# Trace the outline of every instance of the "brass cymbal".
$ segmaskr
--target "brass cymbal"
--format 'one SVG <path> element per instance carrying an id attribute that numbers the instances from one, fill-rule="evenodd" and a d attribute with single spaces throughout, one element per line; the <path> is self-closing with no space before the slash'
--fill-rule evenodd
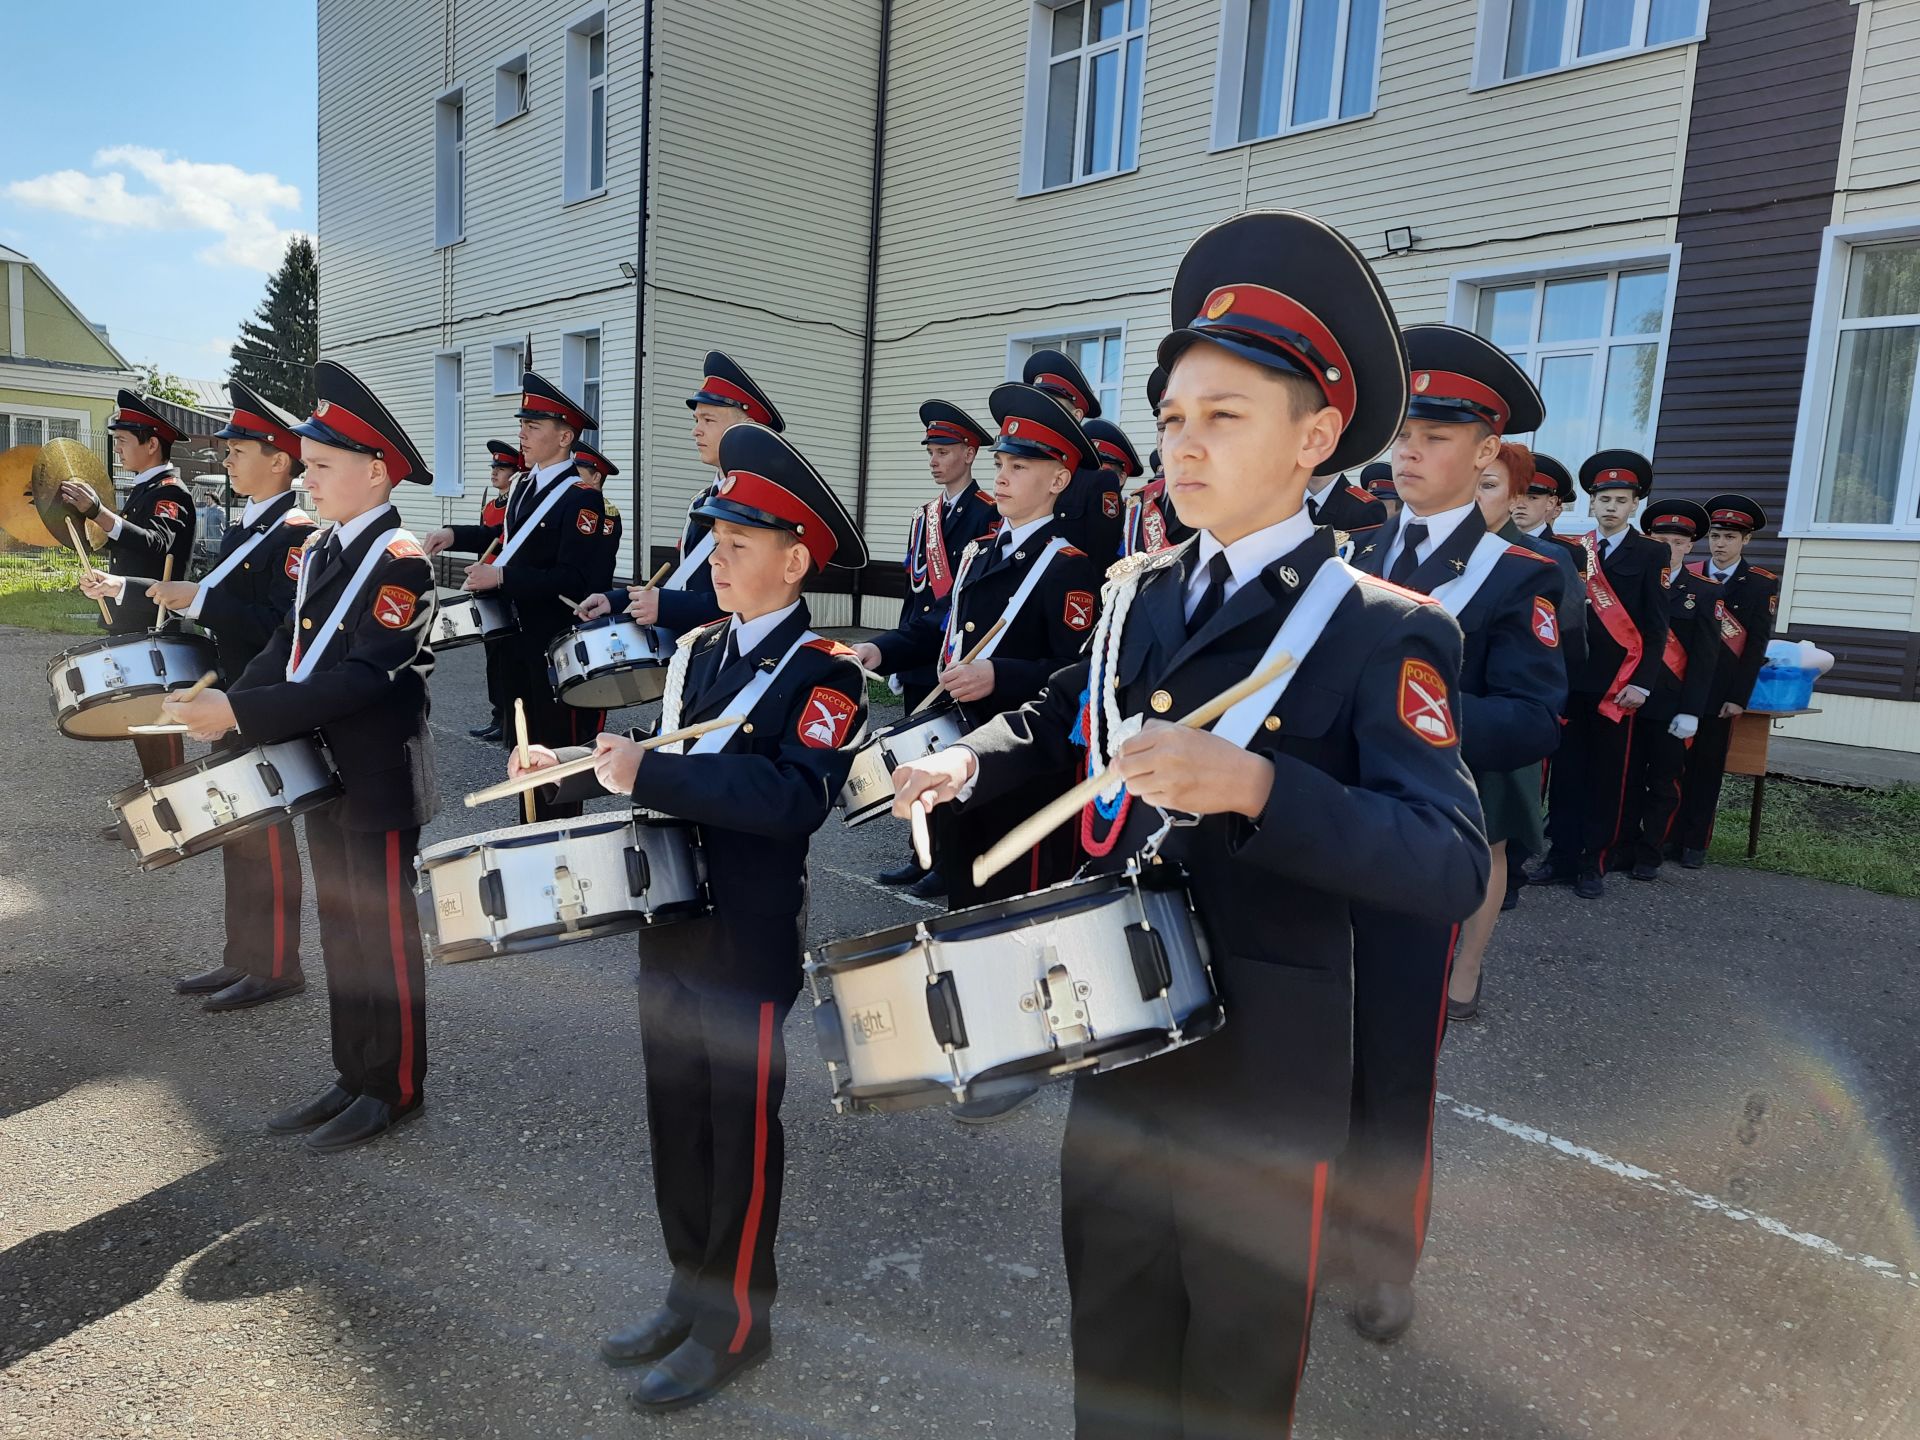
<path id="1" fill-rule="evenodd" d="M 46 529 L 58 544 L 72 548 L 67 528 L 67 519 L 80 520 L 79 513 L 59 498 L 59 485 L 68 481 L 79 481 L 90 485 L 105 503 L 114 501 L 115 493 L 105 465 L 97 453 L 75 440 L 61 438 L 47 442 L 32 467 L 32 490 L 34 505 Z M 86 543 L 96 551 L 104 542 L 104 533 L 89 524 L 86 529 Z"/>
<path id="2" fill-rule="evenodd" d="M 42 448 L 36 445 L 19 445 L 0 453 L 0 527 L 21 544 L 36 547 L 50 547 L 57 543 L 42 521 L 33 500 L 32 470 Z"/>

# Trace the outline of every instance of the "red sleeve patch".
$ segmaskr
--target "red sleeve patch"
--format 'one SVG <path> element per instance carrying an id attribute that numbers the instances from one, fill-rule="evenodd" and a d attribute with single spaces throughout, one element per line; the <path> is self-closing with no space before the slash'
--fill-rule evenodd
<path id="1" fill-rule="evenodd" d="M 846 738 L 858 710 L 858 702 L 841 692 L 827 687 L 815 687 L 810 693 L 797 726 L 797 738 L 808 748 L 837 749 Z"/>
<path id="2" fill-rule="evenodd" d="M 1535 597 L 1533 602 L 1532 629 L 1537 639 L 1548 648 L 1557 648 L 1559 644 L 1559 629 L 1556 610 L 1551 601 L 1543 597 Z"/>
<path id="3" fill-rule="evenodd" d="M 1399 685 L 1398 708 L 1400 719 L 1419 738 L 1438 749 L 1453 746 L 1458 740 L 1445 683 L 1438 671 L 1424 661 L 1409 657 L 1404 661 Z"/>
<path id="4" fill-rule="evenodd" d="M 153 513 L 156 518 L 175 520 L 182 518 L 183 510 L 179 503 L 169 500 L 162 500 L 154 502 Z"/>
<path id="5" fill-rule="evenodd" d="M 615 519 L 610 516 L 604 519 L 601 529 L 601 533 L 603 537 L 610 538 L 615 534 Z"/>
<path id="6" fill-rule="evenodd" d="M 286 576 L 290 579 L 297 581 L 300 576 L 305 551 L 303 547 L 288 548 L 284 558 L 284 568 Z"/>
<path id="7" fill-rule="evenodd" d="M 1768 606 L 1770 616 L 1777 616 L 1780 595 L 1776 592 L 1768 596 Z"/>
<path id="8" fill-rule="evenodd" d="M 1077 632 L 1089 629 L 1093 623 L 1095 614 L 1095 597 L 1091 592 L 1080 590 L 1068 591 L 1065 598 L 1063 617 L 1066 625 Z"/>
<path id="9" fill-rule="evenodd" d="M 397 630 L 405 627 L 413 618 L 418 597 L 411 591 L 399 585 L 383 585 L 377 593 L 372 607 L 375 618 L 382 626 Z"/>
<path id="10" fill-rule="evenodd" d="M 424 558 L 424 550 L 415 538 L 409 536 L 405 536 L 388 543 L 387 553 L 397 558 Z"/>
<path id="11" fill-rule="evenodd" d="M 594 511 L 583 509 L 576 513 L 576 527 L 579 533 L 588 536 L 594 535 L 599 528 L 599 517 Z"/>
<path id="12" fill-rule="evenodd" d="M 1103 513 L 1108 518 L 1115 518 L 1120 514 L 1121 497 L 1117 491 L 1103 491 L 1101 499 Z"/>

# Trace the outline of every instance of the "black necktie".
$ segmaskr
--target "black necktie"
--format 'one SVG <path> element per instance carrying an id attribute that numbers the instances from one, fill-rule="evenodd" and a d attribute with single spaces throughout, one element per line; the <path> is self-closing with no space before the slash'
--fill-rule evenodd
<path id="1" fill-rule="evenodd" d="M 1215 554 L 1207 566 L 1208 582 L 1188 618 L 1188 633 L 1196 635 L 1220 609 L 1226 599 L 1226 587 L 1232 573 L 1230 563 L 1222 550 Z"/>
<path id="2" fill-rule="evenodd" d="M 1311 520 L 1317 524 L 1320 510 L 1320 502 L 1310 495 L 1306 500 L 1306 506 Z"/>
<path id="3" fill-rule="evenodd" d="M 309 583 L 309 590 L 321 583 L 334 566 L 341 561 L 343 554 L 337 531 L 329 534 L 320 547 Z"/>
<path id="4" fill-rule="evenodd" d="M 1419 563 L 1417 552 L 1428 536 L 1429 528 L 1425 522 L 1415 521 L 1408 524 L 1404 532 L 1402 548 L 1396 557 L 1388 577 L 1391 582 L 1403 585 L 1418 567 Z"/>

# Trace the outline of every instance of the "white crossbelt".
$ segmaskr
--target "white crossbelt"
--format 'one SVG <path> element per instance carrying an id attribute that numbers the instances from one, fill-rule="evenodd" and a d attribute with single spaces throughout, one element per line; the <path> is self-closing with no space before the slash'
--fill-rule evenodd
<path id="1" fill-rule="evenodd" d="M 1297 673 L 1322 634 L 1335 609 L 1357 582 L 1358 572 L 1337 557 L 1323 563 L 1253 668 L 1254 673 L 1272 663 L 1282 652 L 1292 655 L 1294 664 L 1266 686 L 1232 707 L 1211 728 L 1211 733 L 1243 748 L 1252 738 Z"/>
<path id="2" fill-rule="evenodd" d="M 504 567 L 524 542 L 527 537 L 533 533 L 541 521 L 556 504 L 572 482 L 562 479 L 557 479 L 551 483 L 548 492 L 522 525 L 513 527 L 513 531 L 492 563 L 498 567 Z M 503 529 L 506 523 L 503 519 Z"/>
<path id="3" fill-rule="evenodd" d="M 1429 596 L 1457 619 L 1487 580 L 1501 557 L 1509 547 L 1506 541 L 1492 531 L 1481 536 L 1464 570 L 1458 576 L 1434 588 Z"/>
<path id="4" fill-rule="evenodd" d="M 308 678 L 337 633 L 349 609 L 389 545 L 401 538 L 414 538 L 402 527 L 393 527 L 377 536 L 324 624 L 315 636 L 312 645 L 299 653 L 297 662 L 290 656 L 285 677 L 290 681 L 301 682 Z M 304 605 L 311 565 L 303 562 L 294 608 L 291 614 L 296 642 L 300 632 L 299 621 Z M 324 546 L 327 537 L 339 529 L 334 525 L 315 544 L 316 549 Z"/>
<path id="5" fill-rule="evenodd" d="M 226 557 L 216 568 L 198 582 L 201 589 L 205 591 L 213 589 L 236 568 L 271 535 L 288 523 L 289 518 L 302 513 L 297 505 L 290 505 L 275 522 L 272 526 L 251 536 Z"/>
<path id="6" fill-rule="evenodd" d="M 809 629 L 798 637 L 771 669 L 757 669 L 749 682 L 725 702 L 728 713 L 748 717 L 792 658 L 810 642 L 821 638 Z M 732 725 L 710 731 L 700 736 L 688 750 L 685 741 L 675 741 L 659 748 L 666 753 L 710 753 L 721 750 L 740 727 Z M 668 691 L 661 718 L 662 734 L 681 728 L 681 688 L 671 682 L 676 678 L 684 679 L 686 663 L 690 663 L 691 647 L 687 645 L 682 648 L 683 663 L 680 677 L 670 677 Z"/>
<path id="7" fill-rule="evenodd" d="M 977 661 L 990 659 L 1008 632 L 1014 620 L 1035 589 L 1042 575 L 1054 557 L 1069 545 L 1065 538 L 1057 536 L 1050 540 L 1010 599 L 1001 616 L 1004 623 L 973 658 Z M 960 592 L 966 577 L 963 570 L 949 595 L 950 607 L 947 625 L 947 637 L 943 647 L 943 664 L 958 659 L 954 627 L 958 622 Z"/>

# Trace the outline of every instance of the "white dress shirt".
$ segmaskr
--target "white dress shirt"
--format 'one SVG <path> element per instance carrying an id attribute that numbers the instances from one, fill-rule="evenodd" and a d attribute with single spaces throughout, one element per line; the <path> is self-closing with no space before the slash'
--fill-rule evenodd
<path id="1" fill-rule="evenodd" d="M 1190 613 L 1210 583 L 1209 570 L 1213 556 L 1224 553 L 1231 572 L 1224 588 L 1223 604 L 1244 584 L 1250 581 L 1267 567 L 1312 538 L 1315 527 L 1304 506 L 1286 519 L 1242 537 L 1231 544 L 1223 546 L 1211 532 L 1203 531 L 1199 538 L 1197 559 L 1187 585 L 1185 610 Z"/>
<path id="2" fill-rule="evenodd" d="M 742 658 L 755 648 L 775 629 L 797 610 L 801 602 L 797 600 L 785 607 L 744 622 L 736 612 L 731 618 L 729 631 L 736 653 Z"/>
<path id="3" fill-rule="evenodd" d="M 1408 506 L 1403 506 L 1400 525 L 1382 566 L 1381 575 L 1390 575 L 1402 550 L 1408 526 L 1417 523 L 1424 524 L 1429 532 L 1415 553 L 1416 564 L 1424 562 L 1450 535 L 1477 506 L 1471 501 L 1464 505 L 1429 516 L 1418 515 Z"/>

